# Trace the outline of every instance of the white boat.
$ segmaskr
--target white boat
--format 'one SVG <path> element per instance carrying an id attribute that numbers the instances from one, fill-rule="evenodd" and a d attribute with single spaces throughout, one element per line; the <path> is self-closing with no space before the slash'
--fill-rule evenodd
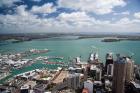
<path id="1" fill-rule="evenodd" d="M 90 62 L 88 63 L 93 63 L 98 62 L 99 58 L 99 57 L 98 53 L 91 53 L 88 61 Z"/>

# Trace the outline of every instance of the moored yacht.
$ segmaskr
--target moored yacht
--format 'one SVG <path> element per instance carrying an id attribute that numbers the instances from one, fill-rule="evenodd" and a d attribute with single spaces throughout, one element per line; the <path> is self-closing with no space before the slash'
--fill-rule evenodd
<path id="1" fill-rule="evenodd" d="M 90 63 L 98 63 L 99 59 L 99 57 L 98 53 L 91 53 L 88 61 Z"/>

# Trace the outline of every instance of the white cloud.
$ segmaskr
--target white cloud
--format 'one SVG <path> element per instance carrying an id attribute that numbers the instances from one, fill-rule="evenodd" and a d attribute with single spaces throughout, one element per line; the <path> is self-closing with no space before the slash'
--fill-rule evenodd
<path id="1" fill-rule="evenodd" d="M 28 6 L 24 5 L 20 5 L 22 6 L 18 6 L 16 9 L 16 14 L 12 15 L 6 14 L 8 15 L 2 15 L 1 13 L 0 18 L 0 22 L 2 22 L 1 27 L 2 30 L 0 31 L 15 32 L 21 32 L 19 31 L 23 32 L 26 32 L 26 30 L 34 30 L 34 26 L 36 26 L 36 24 L 40 23 L 40 20 L 38 20 L 37 16 L 32 14 L 25 10 L 25 8 Z"/>
<path id="2" fill-rule="evenodd" d="M 92 17 L 92 18 L 89 16 L 84 12 L 74 12 L 72 13 L 62 13 L 57 17 L 57 21 L 58 20 L 63 23 L 66 23 L 70 25 L 79 26 L 87 25 L 91 25 L 92 21 L 96 20 Z"/>
<path id="3" fill-rule="evenodd" d="M 83 29 L 84 31 L 87 27 L 91 27 L 96 28 L 100 25 L 101 26 L 110 24 L 110 21 L 103 21 L 97 20 L 92 16 L 90 16 L 84 12 L 74 12 L 70 13 L 63 13 L 59 14 L 59 16 L 55 19 L 60 22 L 58 23 L 61 24 L 66 24 L 71 27 L 79 28 L 83 28 L 84 27 L 84 29 Z"/>
<path id="4" fill-rule="evenodd" d="M 136 19 L 130 20 L 129 18 L 125 17 L 121 19 L 116 22 L 112 22 L 108 20 L 98 20 L 92 16 L 88 15 L 87 13 L 83 11 L 79 12 L 65 13 L 61 13 L 55 18 L 41 18 L 36 15 L 30 11 L 25 8 L 28 6 L 24 5 L 21 5 L 16 8 L 16 14 L 12 15 L 9 14 L 5 15 L 0 14 L 0 27 L 1 31 L 14 32 L 18 32 L 16 33 L 23 32 L 73 32 L 77 31 L 82 32 L 100 32 L 98 31 L 104 32 L 108 31 L 109 32 L 118 32 L 122 31 L 125 32 L 138 31 L 140 30 L 139 26 L 140 24 L 140 20 Z"/>
<path id="5" fill-rule="evenodd" d="M 134 18 L 135 17 L 140 19 L 140 12 L 138 12 L 134 14 Z"/>
<path id="6" fill-rule="evenodd" d="M 48 3 L 46 4 L 45 4 L 41 6 L 33 6 L 31 10 L 32 13 L 51 13 L 56 11 L 56 9 L 53 5 L 53 3 Z"/>
<path id="7" fill-rule="evenodd" d="M 120 12 L 115 12 L 112 14 L 117 15 L 130 15 L 130 12 L 129 11 L 126 11 L 122 12 L 118 13 Z"/>
<path id="8" fill-rule="evenodd" d="M 40 2 L 42 0 L 31 0 L 35 2 Z"/>
<path id="9" fill-rule="evenodd" d="M 123 18 L 121 18 L 118 22 L 117 20 L 117 24 L 123 25 L 124 24 L 129 24 L 133 22 L 129 19 L 130 18 L 125 17 Z"/>
<path id="10" fill-rule="evenodd" d="M 139 26 L 140 24 L 140 20 L 136 19 L 130 19 L 127 17 L 123 17 L 125 18 L 122 18 L 114 23 L 110 24 L 110 25 L 113 30 L 111 31 L 120 32 L 139 32 L 140 30 Z"/>
<path id="11" fill-rule="evenodd" d="M 26 11 L 27 6 L 25 5 L 20 5 L 22 6 L 18 6 L 16 9 L 17 14 L 21 16 L 28 16 L 29 14 L 30 13 Z"/>
<path id="12" fill-rule="evenodd" d="M 16 2 L 20 2 L 22 0 L 0 0 L 0 7 L 4 5 L 5 6 L 11 6 Z"/>
<path id="13" fill-rule="evenodd" d="M 107 14 L 112 12 L 114 7 L 119 6 L 123 7 L 124 6 L 127 4 L 122 0 L 93 0 L 95 1 L 91 0 L 58 0 L 58 3 L 59 7 L 70 8 L 76 10 L 86 11 L 89 12 L 93 12 L 97 14 Z"/>

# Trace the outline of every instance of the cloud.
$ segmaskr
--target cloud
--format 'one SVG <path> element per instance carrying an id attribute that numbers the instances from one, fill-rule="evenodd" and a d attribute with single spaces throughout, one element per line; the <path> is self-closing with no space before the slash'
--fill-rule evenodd
<path id="1" fill-rule="evenodd" d="M 121 6 L 122 7 L 126 5 L 126 4 L 127 3 L 122 0 L 93 0 L 95 1 L 91 0 L 58 0 L 58 3 L 59 7 L 68 8 L 76 10 L 84 11 L 88 12 L 92 12 L 98 14 L 107 14 L 113 12 L 113 8 L 117 6 Z"/>
<path id="2" fill-rule="evenodd" d="M 1 31 L 6 32 L 12 32 L 10 33 L 14 32 L 18 32 L 16 33 L 22 32 L 26 32 L 27 29 L 27 31 L 31 30 L 35 30 L 32 28 L 37 25 L 36 24 L 40 22 L 37 18 L 37 16 L 32 14 L 27 11 L 26 12 L 26 8 L 27 6 L 25 5 L 20 5 L 22 6 L 18 6 L 16 9 L 16 14 L 10 15 L 11 14 L 2 15 L 1 13 L 0 18 L 0 22 L 3 24 L 0 24 L 1 30 Z"/>
<path id="3" fill-rule="evenodd" d="M 139 18 L 140 20 L 140 12 L 136 12 L 138 13 L 134 13 L 134 17 L 137 18 Z"/>
<path id="4" fill-rule="evenodd" d="M 73 12 L 71 13 L 62 13 L 57 17 L 57 21 L 58 19 L 59 21 L 70 25 L 77 26 L 90 25 L 91 25 L 92 21 L 96 20 L 92 17 L 92 18 L 89 16 L 84 12 Z"/>
<path id="5" fill-rule="evenodd" d="M 115 15 L 130 15 L 130 12 L 129 11 L 125 11 L 123 12 L 118 13 L 120 12 L 117 13 L 117 12 L 112 13 Z"/>
<path id="6" fill-rule="evenodd" d="M 26 10 L 27 6 L 25 5 L 20 5 L 22 6 L 18 6 L 16 9 L 16 13 L 21 16 L 28 16 L 29 14 Z"/>
<path id="7" fill-rule="evenodd" d="M 11 6 L 16 2 L 20 2 L 22 0 L 0 0 L 0 7 L 5 6 Z"/>
<path id="8" fill-rule="evenodd" d="M 33 6 L 31 10 L 32 13 L 48 13 L 46 14 L 51 13 L 56 11 L 56 9 L 53 5 L 53 3 L 49 3 L 45 4 L 41 6 Z"/>
<path id="9" fill-rule="evenodd" d="M 131 21 L 130 20 L 130 19 L 126 17 L 122 18 L 118 21 L 116 23 L 121 25 L 125 24 L 129 24 L 133 22 Z"/>
<path id="10" fill-rule="evenodd" d="M 14 32 L 18 33 L 22 32 L 77 32 L 99 32 L 113 32 L 111 31 L 118 32 L 122 31 L 125 32 L 138 31 L 140 30 L 139 26 L 140 24 L 140 20 L 138 19 L 131 19 L 127 17 L 121 18 L 122 19 L 115 21 L 117 22 L 113 22 L 110 20 L 101 20 L 96 18 L 85 11 L 77 11 L 69 13 L 63 12 L 62 12 L 56 17 L 48 17 L 50 18 L 43 17 L 43 18 L 36 15 L 33 13 L 43 13 L 39 11 L 34 12 L 32 11 L 33 7 L 31 10 L 27 10 L 27 5 L 21 5 L 17 7 L 16 6 L 15 14 L 11 15 L 9 14 L 5 14 L 7 15 L 0 14 L 0 26 L 1 32 Z M 52 13 L 47 11 L 47 12 L 44 13 Z M 41 5 L 40 8 L 39 6 L 38 6 L 40 10 Z M 52 4 L 51 6 L 53 6 Z"/>
<path id="11" fill-rule="evenodd" d="M 35 2 L 40 2 L 42 0 L 31 0 Z"/>

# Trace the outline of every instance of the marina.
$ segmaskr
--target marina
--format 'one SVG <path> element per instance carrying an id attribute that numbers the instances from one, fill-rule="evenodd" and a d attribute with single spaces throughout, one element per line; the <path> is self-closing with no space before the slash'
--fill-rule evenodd
<path id="1" fill-rule="evenodd" d="M 31 56 L 35 54 L 38 55 L 36 54 L 40 54 L 47 53 L 48 51 L 48 49 L 40 50 L 36 49 L 32 49 L 28 51 L 27 51 L 14 54 L 10 53 L 11 54 L 6 54 L 2 55 L 1 53 L 0 58 L 0 62 L 1 62 L 0 64 L 2 67 L 0 71 L 4 71 L 1 73 L 0 74 L 0 81 L 6 80 L 4 79 L 7 78 L 9 80 L 8 78 L 12 78 L 13 75 L 14 77 L 13 71 L 20 70 L 24 69 L 24 68 L 32 66 L 32 64 L 34 64 L 38 61 L 44 61 L 48 60 L 47 61 L 51 59 L 52 61 L 52 59 L 63 60 L 63 57 L 55 56 L 46 56 L 48 57 L 44 56 L 45 57 L 40 56 L 32 59 L 25 59 L 28 54 L 29 57 L 29 55 Z M 45 64 L 52 65 L 52 64 L 55 65 L 62 65 L 65 63 L 61 62 L 44 62 Z"/>
<path id="2" fill-rule="evenodd" d="M 64 74 L 68 72 L 66 70 L 62 71 L 62 73 L 59 72 L 50 76 L 50 75 L 46 77 L 39 77 L 37 73 L 41 72 L 37 69 L 48 69 L 48 71 L 52 71 L 52 73 L 56 71 L 58 67 L 61 67 L 66 68 L 71 67 L 67 70 L 71 73 L 76 72 L 80 73 L 84 71 L 80 68 L 84 68 L 86 66 L 90 66 L 90 69 L 94 71 L 95 69 L 97 72 L 101 72 L 100 71 L 102 67 L 105 63 L 104 59 L 106 58 L 104 54 L 111 50 L 111 54 L 108 55 L 114 55 L 121 51 L 122 54 L 130 55 L 131 56 L 133 51 L 135 55 L 131 57 L 136 58 L 135 60 L 136 64 L 140 58 L 136 56 L 139 54 L 134 50 L 140 48 L 136 45 L 131 47 L 131 44 L 135 44 L 135 43 L 134 41 L 124 41 L 116 42 L 114 43 L 118 46 L 114 49 L 115 46 L 111 44 L 115 42 L 106 43 L 99 41 L 101 40 L 100 38 L 96 39 L 85 39 L 79 40 L 59 41 L 34 41 L 15 43 L 10 46 L 11 53 L 3 52 L 2 51 L 0 57 L 1 65 L 1 71 L 4 71 L 6 68 L 6 72 L 1 73 L 1 78 L 0 82 L 1 84 L 6 83 L 6 84 L 12 81 L 13 81 L 14 78 L 18 78 L 18 82 L 14 83 L 20 85 L 28 84 L 28 82 L 32 82 L 32 88 L 33 86 L 35 90 L 43 90 L 47 87 L 49 83 L 46 82 L 51 82 L 53 78 L 54 80 L 54 84 L 58 83 L 56 87 L 55 85 L 55 89 L 63 88 L 67 85 L 67 81 L 63 84 L 60 81 L 67 77 L 68 74 Z M 29 79 L 36 76 L 36 79 L 34 78 L 36 80 L 40 82 L 45 82 L 48 84 L 46 84 L 36 85 L 35 82 L 30 81 L 26 82 L 25 83 L 24 79 Z M 41 45 L 40 47 L 30 48 L 34 46 L 26 46 L 22 47 L 22 49 L 18 47 L 15 49 L 16 46 L 20 46 L 20 44 L 28 45 L 28 43 L 32 43 L 32 45 L 40 43 Z M 122 44 L 130 45 L 131 49 L 127 49 L 127 50 L 121 46 L 126 46 Z M 8 50 L 5 44 L 4 46 L 0 46 L 4 50 Z M 98 73 L 95 79 L 101 79 L 97 76 L 101 74 L 102 73 Z M 112 56 L 107 56 L 107 59 L 111 59 Z M 60 78 L 61 74 L 65 78 Z M 76 47 L 72 47 L 74 43 Z M 99 66 L 92 66 L 91 67 L 91 65 L 97 65 Z M 107 72 L 108 75 L 112 72 Z M 59 87 L 59 85 L 63 85 L 63 86 Z M 93 44 L 96 43 L 96 46 Z M 138 44 L 139 41 L 136 42 Z M 73 77 L 73 75 L 71 76 L 69 77 Z M 14 51 L 14 52 L 11 51 L 15 50 Z M 63 44 L 65 43 L 66 45 Z M 47 45 L 47 50 L 46 48 Z M 50 50 L 52 51 L 47 51 Z M 131 51 L 126 51 L 129 50 Z M 83 76 L 82 74 L 81 77 Z"/>
<path id="3" fill-rule="evenodd" d="M 112 51 L 108 53 L 102 59 L 103 52 L 100 51 L 103 49 L 96 49 L 100 47 L 98 47 L 91 45 L 91 47 L 87 47 L 87 51 L 82 50 L 84 51 L 74 52 L 68 52 L 71 54 L 67 55 L 57 54 L 58 52 L 61 53 L 67 51 L 67 47 L 65 51 L 63 49 L 59 50 L 50 48 L 47 46 L 47 50 L 43 44 L 44 48 L 45 49 L 35 48 L 18 52 L 14 53 L 10 53 L 6 54 L 6 53 L 0 55 L 1 67 L 0 71 L 4 71 L 1 74 L 0 83 L 3 84 L 9 84 L 17 87 L 21 89 L 19 90 L 29 89 L 30 86 L 32 91 L 41 91 L 38 93 L 42 93 L 48 88 L 53 92 L 59 91 L 59 89 L 64 89 L 62 88 L 70 87 L 76 89 L 81 85 L 72 85 L 70 84 L 75 84 L 80 82 L 79 80 L 83 81 L 84 80 L 89 77 L 92 77 L 95 81 L 94 80 L 94 85 L 102 85 L 101 80 L 101 75 L 105 73 L 105 77 L 107 77 L 111 78 L 112 76 L 113 71 L 109 71 L 106 69 L 111 69 L 113 68 L 111 64 L 112 64 L 113 55 L 116 55 Z M 104 59 L 110 60 L 109 63 L 104 63 Z M 86 72 L 85 68 L 86 70 L 90 69 L 90 71 Z M 104 64 L 105 64 L 105 70 L 102 68 L 104 68 Z M 108 80 L 109 84 L 112 82 Z M 54 86 L 51 89 L 50 86 Z M 73 54 L 73 53 L 77 53 L 78 54 Z M 115 43 L 119 43 L 121 42 L 117 42 Z M 74 50 L 77 51 L 78 49 Z M 60 46 L 63 47 L 65 47 L 64 46 Z M 79 47 L 79 48 L 83 49 L 80 47 Z M 50 50 L 52 51 L 48 51 L 48 50 Z M 108 65 L 110 66 L 106 66 L 106 65 Z M 7 69 L 6 70 L 6 71 L 3 70 Z M 105 71 L 107 72 L 103 72 L 103 71 Z M 90 79 L 91 78 L 87 79 L 90 80 Z M 66 41 L 69 42 L 71 41 Z"/>

